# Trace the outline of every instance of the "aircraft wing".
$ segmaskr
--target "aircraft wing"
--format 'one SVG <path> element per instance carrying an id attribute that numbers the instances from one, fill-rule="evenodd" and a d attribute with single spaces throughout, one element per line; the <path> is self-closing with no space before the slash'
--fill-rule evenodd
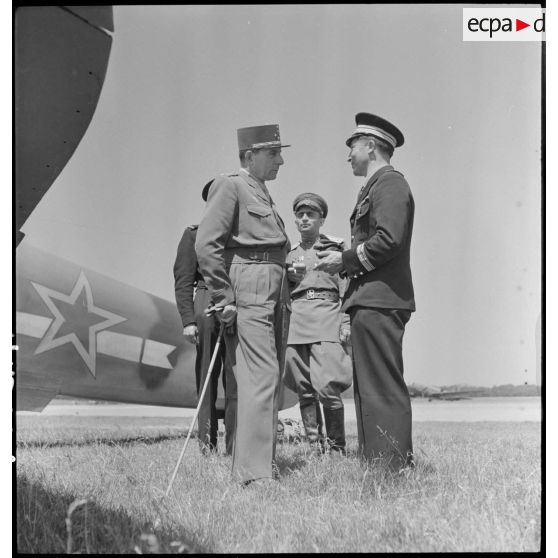
<path id="1" fill-rule="evenodd" d="M 108 32 L 113 30 L 112 6 L 31 6 L 18 8 L 15 13 L 14 24 L 15 148 L 16 209 L 15 213 L 17 244 L 23 237 L 19 230 L 71 157 L 89 125 L 97 105 L 107 68 L 112 40 Z"/>

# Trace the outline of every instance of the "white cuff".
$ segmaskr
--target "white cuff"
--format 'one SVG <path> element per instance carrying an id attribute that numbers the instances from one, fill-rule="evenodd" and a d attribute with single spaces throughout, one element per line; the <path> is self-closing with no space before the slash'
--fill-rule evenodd
<path id="1" fill-rule="evenodd" d="M 371 271 L 375 268 L 374 267 L 370 262 L 367 257 L 364 251 L 364 242 L 357 247 L 356 252 L 357 256 L 359 260 L 363 266 L 367 271 Z"/>

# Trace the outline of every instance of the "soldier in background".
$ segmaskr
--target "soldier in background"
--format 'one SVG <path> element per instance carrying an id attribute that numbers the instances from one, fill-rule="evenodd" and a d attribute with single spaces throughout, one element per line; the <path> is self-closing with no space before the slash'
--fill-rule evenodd
<path id="1" fill-rule="evenodd" d="M 212 305 L 207 287 L 199 269 L 197 257 L 194 249 L 198 225 L 193 225 L 186 228 L 178 247 L 174 266 L 175 292 L 177 307 L 182 320 L 184 337 L 189 343 L 196 344 L 196 355 L 195 370 L 198 398 L 204 385 L 218 335 L 219 323 L 215 316 L 208 316 L 204 312 Z M 232 370 L 226 359 L 225 344 L 222 342 L 198 416 L 198 434 L 200 449 L 203 454 L 217 451 L 218 418 L 224 418 L 226 454 L 232 455 L 236 414 L 236 384 Z M 225 411 L 217 410 L 216 406 L 219 378 L 221 376 L 225 395 Z M 203 187 L 202 198 L 206 202 L 211 180 Z"/>
<path id="2" fill-rule="evenodd" d="M 284 381 L 287 386 L 298 394 L 301 416 L 308 441 L 319 449 L 324 446 L 320 429 L 321 423 L 320 402 L 322 403 L 326 429 L 331 450 L 345 454 L 344 408 L 341 393 L 350 387 L 352 379 L 352 366 L 350 357 L 341 344 L 349 341 L 350 329 L 348 316 L 341 312 L 341 301 L 345 286 L 345 279 L 313 269 L 318 260 L 315 245 L 318 241 L 322 249 L 326 246 L 331 250 L 343 250 L 344 240 L 319 233 L 328 212 L 327 203 L 320 195 L 312 193 L 303 193 L 296 197 L 293 204 L 296 225 L 301 237 L 300 242 L 295 245 L 287 257 L 289 283 L 291 290 L 292 308 L 287 349 Z"/>
<path id="3" fill-rule="evenodd" d="M 236 173 L 217 177 L 210 188 L 206 208 L 199 227 L 195 247 L 201 271 L 208 285 L 220 319 L 228 326 L 236 324 L 236 333 L 224 335 L 227 349 L 237 383 L 238 407 L 232 471 L 233 477 L 245 485 L 264 485 L 273 481 L 279 403 L 286 342 L 288 290 L 285 263 L 290 246 L 283 222 L 265 184 L 265 180 L 274 180 L 283 161 L 278 125 L 265 125 L 238 129 L 237 134 L 241 169 Z"/>

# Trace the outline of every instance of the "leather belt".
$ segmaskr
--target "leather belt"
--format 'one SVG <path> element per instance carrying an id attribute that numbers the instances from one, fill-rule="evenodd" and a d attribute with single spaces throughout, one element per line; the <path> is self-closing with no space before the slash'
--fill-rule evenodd
<path id="1" fill-rule="evenodd" d="M 325 289 L 307 289 L 307 290 L 295 293 L 292 295 L 292 299 L 295 300 L 300 298 L 304 298 L 310 300 L 317 299 L 321 299 L 330 300 L 336 303 L 339 299 L 339 292 Z"/>
<path id="2" fill-rule="evenodd" d="M 245 248 L 233 248 L 225 249 L 224 256 L 225 261 L 227 264 L 236 263 L 249 263 L 253 262 L 266 263 L 275 263 L 283 265 L 285 263 L 287 252 L 285 247 L 272 247 L 272 248 L 261 250 L 257 250 Z"/>

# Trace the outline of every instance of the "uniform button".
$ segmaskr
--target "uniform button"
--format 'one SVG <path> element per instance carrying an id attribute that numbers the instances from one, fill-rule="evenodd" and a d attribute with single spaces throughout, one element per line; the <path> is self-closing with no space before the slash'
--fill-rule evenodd
<path id="1" fill-rule="evenodd" d="M 359 274 L 359 275 L 363 275 L 363 274 L 362 270 Z"/>

